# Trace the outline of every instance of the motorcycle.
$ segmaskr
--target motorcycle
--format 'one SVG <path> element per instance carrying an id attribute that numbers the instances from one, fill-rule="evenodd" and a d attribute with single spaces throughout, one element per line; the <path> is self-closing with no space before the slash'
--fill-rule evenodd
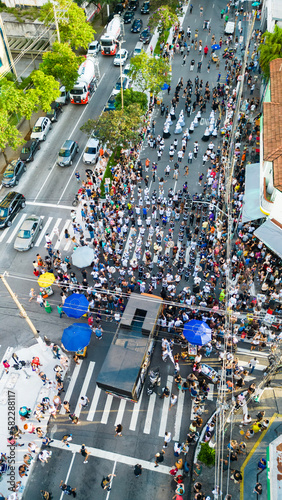
<path id="1" fill-rule="evenodd" d="M 152 394 L 155 387 L 160 386 L 161 380 L 159 369 L 158 367 L 157 369 L 149 371 L 149 383 L 147 387 L 147 395 L 151 395 Z"/>

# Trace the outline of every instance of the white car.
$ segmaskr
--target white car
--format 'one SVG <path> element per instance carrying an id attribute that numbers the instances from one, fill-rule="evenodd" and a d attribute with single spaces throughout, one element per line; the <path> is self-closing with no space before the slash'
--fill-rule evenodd
<path id="1" fill-rule="evenodd" d="M 98 55 L 98 54 L 101 49 L 101 47 L 99 41 L 95 40 L 89 44 L 87 55 L 94 55 L 94 56 Z"/>
<path id="2" fill-rule="evenodd" d="M 117 52 L 116 57 L 114 59 L 114 65 L 119 66 L 121 63 L 122 67 L 125 63 L 128 57 L 128 51 L 125 49 L 121 49 L 121 50 Z"/>
<path id="3" fill-rule="evenodd" d="M 130 84 L 129 78 L 124 75 L 122 75 L 122 84 L 123 90 L 125 90 L 129 88 Z M 114 89 L 113 92 L 114 95 L 118 94 L 121 90 L 121 77 L 119 77 L 117 81 Z"/>
<path id="4" fill-rule="evenodd" d="M 52 126 L 50 119 L 46 117 L 40 117 L 36 122 L 33 128 L 31 135 L 31 139 L 36 139 L 40 141 L 45 141 L 47 133 L 51 130 Z"/>
<path id="5" fill-rule="evenodd" d="M 56 100 L 56 102 L 60 103 L 64 105 L 68 104 L 68 103 L 70 100 L 70 92 L 68 91 L 66 91 L 65 86 L 61 86 L 59 90 L 60 90 L 60 95 Z"/>
<path id="6" fill-rule="evenodd" d="M 92 137 L 87 141 L 85 150 L 83 156 L 83 162 L 86 164 L 93 164 L 97 163 L 99 156 L 99 149 L 100 145 L 98 139 L 94 137 Z"/>

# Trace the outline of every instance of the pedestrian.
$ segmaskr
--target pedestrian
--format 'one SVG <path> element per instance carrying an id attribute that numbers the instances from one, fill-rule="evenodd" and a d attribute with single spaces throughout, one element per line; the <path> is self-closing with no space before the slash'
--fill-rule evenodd
<path id="1" fill-rule="evenodd" d="M 80 181 L 80 175 L 78 171 L 76 171 L 75 174 L 76 179 L 79 184 Z"/>
<path id="2" fill-rule="evenodd" d="M 115 437 L 117 436 L 122 437 L 122 430 L 123 428 L 121 424 L 118 424 L 115 428 L 115 433 L 116 431 Z"/>
<path id="3" fill-rule="evenodd" d="M 171 402 L 169 410 L 174 406 L 176 405 L 178 397 L 176 396 L 178 395 L 175 395 L 171 394 L 170 404 Z"/>
<path id="4" fill-rule="evenodd" d="M 170 93 L 171 87 L 172 86 L 168 85 L 167 90 L 168 96 Z"/>
<path id="5" fill-rule="evenodd" d="M 60 305 L 58 305 L 57 308 L 58 313 L 60 318 L 62 318 L 63 313 L 64 315 L 63 307 Z"/>
<path id="6" fill-rule="evenodd" d="M 218 73 L 217 82 L 219 82 L 221 77 L 221 73 Z"/>
<path id="7" fill-rule="evenodd" d="M 69 485 L 65 484 L 63 480 L 62 479 L 59 486 L 63 493 L 70 496 L 71 495 L 73 495 L 73 497 L 76 497 L 76 488 L 73 488 Z"/>
<path id="8" fill-rule="evenodd" d="M 39 307 L 43 307 L 44 303 L 44 302 L 43 298 L 41 294 L 38 294 L 37 297 L 36 302 L 41 306 Z"/>
<path id="9" fill-rule="evenodd" d="M 257 493 L 257 495 L 261 495 L 262 493 L 262 484 L 258 482 L 257 482 L 254 488 L 253 493 Z"/>
<path id="10" fill-rule="evenodd" d="M 162 448 L 161 452 L 156 453 L 155 456 L 155 466 L 153 467 L 158 467 L 160 463 L 162 463 L 164 460 L 164 456 L 165 452 Z"/>
<path id="11" fill-rule="evenodd" d="M 36 294 L 33 287 L 32 289 L 31 287 L 29 295 L 30 299 L 29 297 L 29 302 L 31 302 L 36 296 Z"/>
<path id="12" fill-rule="evenodd" d="M 86 396 L 81 396 L 80 400 L 79 401 L 79 408 L 82 409 L 87 407 L 89 402 L 89 398 Z"/>
<path id="13" fill-rule="evenodd" d="M 250 369 L 249 374 L 252 374 L 256 366 L 257 362 L 257 358 L 255 357 L 253 358 L 249 361 L 249 365 Z"/>
<path id="14" fill-rule="evenodd" d="M 186 59 L 187 55 L 185 54 L 183 56 L 182 65 L 183 67 L 186 63 Z"/>
<path id="15" fill-rule="evenodd" d="M 164 439 L 164 443 L 163 448 L 167 448 L 168 443 L 171 441 L 171 433 L 166 431 L 165 434 Z"/>
<path id="16" fill-rule="evenodd" d="M 135 477 L 139 477 L 142 473 L 142 466 L 140 464 L 136 464 L 134 467 L 134 471 Z"/>
<path id="17" fill-rule="evenodd" d="M 105 490 L 110 491 L 111 489 L 111 478 L 116 477 L 116 475 L 114 474 L 109 474 L 108 476 L 104 477 L 103 478 L 101 483 L 101 487 Z"/>
<path id="18" fill-rule="evenodd" d="M 44 298 L 43 303 L 44 307 L 46 312 L 49 313 L 53 312 L 52 311 L 52 308 L 48 301 L 45 299 Z"/>
<path id="19" fill-rule="evenodd" d="M 84 458 L 84 462 L 83 462 L 84 464 L 88 463 L 88 458 L 91 453 L 92 452 L 90 452 L 86 449 L 85 444 L 82 444 L 80 451 L 81 454 Z"/>
<path id="20" fill-rule="evenodd" d="M 197 72 L 200 73 L 201 73 L 202 62 L 200 61 L 199 60 L 197 67 Z"/>
<path id="21" fill-rule="evenodd" d="M 101 327 L 97 327 L 96 329 L 95 327 L 95 333 L 96 337 L 99 341 L 102 340 L 103 333 L 103 329 Z"/>
<path id="22" fill-rule="evenodd" d="M 66 413 L 70 413 L 70 405 L 68 401 L 64 401 L 63 403 L 63 407 L 64 407 Z"/>
<path id="23" fill-rule="evenodd" d="M 70 447 L 70 444 L 69 444 L 72 440 L 72 434 L 67 434 L 65 435 L 64 435 L 62 439 L 62 443 L 66 445 L 68 447 Z"/>

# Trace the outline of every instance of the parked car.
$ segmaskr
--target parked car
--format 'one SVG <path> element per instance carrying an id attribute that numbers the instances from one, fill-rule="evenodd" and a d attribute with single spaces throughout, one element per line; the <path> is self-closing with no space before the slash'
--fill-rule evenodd
<path id="1" fill-rule="evenodd" d="M 18 251 L 26 251 L 33 247 L 36 239 L 43 226 L 41 217 L 33 214 L 34 215 L 27 215 L 19 229 L 19 230 L 14 243 L 14 248 Z"/>
<path id="2" fill-rule="evenodd" d="M 48 133 L 51 130 L 52 126 L 50 119 L 46 117 L 40 117 L 36 122 L 32 130 L 32 132 L 30 138 L 33 139 L 37 139 L 40 141 L 45 141 Z"/>
<path id="3" fill-rule="evenodd" d="M 139 43 L 138 41 L 134 49 L 133 56 L 133 57 L 137 55 L 141 54 L 141 53 L 143 49 L 143 43 L 139 41 Z"/>
<path id="4" fill-rule="evenodd" d="M 139 39 L 145 44 L 148 44 L 151 38 L 151 34 L 150 29 L 151 28 L 147 27 L 141 32 Z"/>
<path id="5" fill-rule="evenodd" d="M 122 49 L 118 51 L 113 61 L 114 65 L 119 66 L 120 64 L 123 66 L 128 57 L 128 52 L 126 49 Z"/>
<path id="6" fill-rule="evenodd" d="M 132 11 L 129 10 L 125 12 L 123 16 L 124 24 L 130 24 L 133 19 L 135 15 L 135 13 L 136 12 Z"/>
<path id="7" fill-rule="evenodd" d="M 53 122 L 57 122 L 59 116 L 62 111 L 62 104 L 55 101 L 51 103 L 51 110 L 46 113 L 46 117 L 53 123 Z"/>
<path id="8" fill-rule="evenodd" d="M 64 105 L 68 104 L 69 101 L 70 103 L 70 92 L 68 91 L 66 91 L 65 86 L 61 86 L 59 90 L 60 90 L 60 95 L 56 100 L 56 102 L 60 103 Z"/>
<path id="9" fill-rule="evenodd" d="M 106 105 L 104 109 L 104 111 L 111 111 L 115 110 L 115 94 L 111 94 L 110 98 L 108 100 Z"/>
<path id="10" fill-rule="evenodd" d="M 38 139 L 32 139 L 28 141 L 27 141 L 23 147 L 20 154 L 20 159 L 25 162 L 30 162 L 34 160 L 34 156 L 36 152 L 36 151 L 40 149 L 40 143 Z"/>
<path id="11" fill-rule="evenodd" d="M 21 160 L 19 158 L 18 160 L 14 160 L 8 164 L 3 174 L 2 185 L 5 187 L 12 187 L 18 185 L 19 181 L 20 178 L 27 168 L 25 163 Z"/>
<path id="12" fill-rule="evenodd" d="M 131 32 L 135 33 L 139 33 L 142 29 L 143 25 L 143 21 L 140 19 L 135 19 L 131 27 Z"/>
<path id="13" fill-rule="evenodd" d="M 149 1 L 145 1 L 145 3 L 144 1 L 141 7 L 141 13 L 144 14 L 149 14 L 150 8 L 150 3 Z"/>
<path id="14" fill-rule="evenodd" d="M 130 0 L 128 7 L 129 10 L 137 10 L 137 9 L 139 5 L 139 0 Z"/>
<path id="15" fill-rule="evenodd" d="M 61 149 L 60 150 L 57 161 L 57 165 L 63 167 L 72 165 L 72 162 L 75 156 L 79 150 L 79 147 L 77 142 L 72 140 L 66 140 Z"/>
<path id="16" fill-rule="evenodd" d="M 86 147 L 83 156 L 83 162 L 86 164 L 93 164 L 97 163 L 99 156 L 99 149 L 100 145 L 98 139 L 94 137 L 90 137 L 92 138 L 89 138 L 86 144 Z"/>
<path id="17" fill-rule="evenodd" d="M 124 75 L 123 74 L 122 82 L 122 86 L 124 90 L 128 89 L 130 84 L 129 78 L 128 78 Z M 120 92 L 121 88 L 121 77 L 119 77 L 116 83 L 115 88 L 113 92 L 117 94 L 118 93 Z"/>
<path id="18" fill-rule="evenodd" d="M 25 198 L 22 194 L 12 191 L 10 191 L 2 200 L 0 203 L 0 230 L 8 226 L 11 226 L 13 220 L 20 210 L 25 207 Z"/>
<path id="19" fill-rule="evenodd" d="M 94 41 L 90 43 L 88 48 L 87 55 L 92 55 L 96 56 L 100 52 L 101 48 L 99 41 L 95 40 Z"/>
<path id="20" fill-rule="evenodd" d="M 130 64 L 126 64 L 123 70 L 123 74 L 127 76 L 129 75 L 130 69 Z"/>
<path id="21" fill-rule="evenodd" d="M 114 14 L 116 14 L 121 15 L 123 13 L 124 9 L 123 4 L 121 3 L 119 3 L 115 5 L 114 10 Z"/>

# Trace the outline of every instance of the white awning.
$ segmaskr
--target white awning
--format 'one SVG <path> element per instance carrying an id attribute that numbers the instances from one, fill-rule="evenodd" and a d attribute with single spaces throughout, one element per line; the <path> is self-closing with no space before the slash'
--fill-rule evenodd
<path id="1" fill-rule="evenodd" d="M 258 238 L 270 249 L 274 252 L 282 259 L 282 229 L 269 218 L 253 233 Z"/>
<path id="2" fill-rule="evenodd" d="M 243 223 L 259 219 L 265 217 L 260 208 L 260 164 L 258 163 L 246 165 L 245 172 L 245 192 L 243 201 L 242 222 Z"/>

